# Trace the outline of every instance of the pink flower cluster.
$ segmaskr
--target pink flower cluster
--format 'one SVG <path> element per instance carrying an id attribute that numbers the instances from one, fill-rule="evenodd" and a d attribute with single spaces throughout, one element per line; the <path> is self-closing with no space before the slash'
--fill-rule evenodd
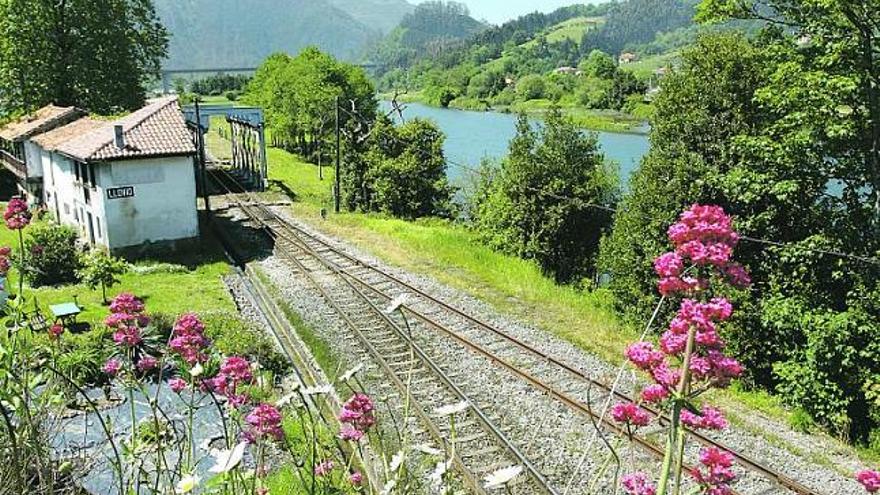
<path id="1" fill-rule="evenodd" d="M 50 340 L 57 340 L 61 337 L 65 330 L 63 326 L 59 324 L 54 324 L 49 327 L 48 331 L 48 335 Z"/>
<path id="2" fill-rule="evenodd" d="M 671 295 L 677 293 L 692 293 L 708 288 L 708 280 L 696 273 L 687 276 L 686 264 L 691 264 L 697 267 L 715 267 L 732 285 L 743 288 L 750 284 L 749 276 L 742 266 L 731 261 L 733 250 L 739 240 L 739 235 L 732 230 L 732 220 L 720 206 L 694 205 L 680 215 L 679 221 L 671 226 L 666 233 L 675 247 L 675 251 L 659 256 L 654 263 L 655 272 L 661 277 L 658 286 L 662 295 Z"/>
<path id="3" fill-rule="evenodd" d="M 101 370 L 110 377 L 114 377 L 118 374 L 122 367 L 121 362 L 117 359 L 111 357 L 105 364 Z"/>
<path id="4" fill-rule="evenodd" d="M 729 453 L 714 447 L 709 447 L 701 450 L 699 459 L 705 470 L 697 469 L 692 473 L 696 481 L 702 485 L 704 489 L 703 493 L 707 495 L 728 495 L 733 492 L 729 485 L 735 478 L 732 468 L 734 457 Z"/>
<path id="5" fill-rule="evenodd" d="M 332 472 L 335 467 L 335 463 L 331 460 L 328 459 L 321 462 L 314 467 L 314 472 L 317 477 L 323 477 L 328 475 Z"/>
<path id="6" fill-rule="evenodd" d="M 4 217 L 7 227 L 11 230 L 20 230 L 26 227 L 31 222 L 31 213 L 28 208 L 27 202 L 23 199 L 18 197 L 15 197 L 10 200 L 4 213 Z"/>
<path id="7" fill-rule="evenodd" d="M 650 416 L 646 410 L 631 402 L 619 403 L 613 406 L 611 411 L 612 417 L 617 422 L 637 427 L 643 427 L 648 425 L 650 421 Z"/>
<path id="8" fill-rule="evenodd" d="M 12 264 L 11 259 L 12 252 L 11 248 L 7 246 L 2 246 L 4 247 L 0 247 L 0 277 L 6 277 L 10 269 Z"/>
<path id="9" fill-rule="evenodd" d="M 282 421 L 282 417 L 279 411 L 274 406 L 267 404 L 261 404 L 256 407 L 246 416 L 245 421 L 250 425 L 250 429 L 246 434 L 246 438 L 250 441 L 255 442 L 263 438 L 272 438 L 280 441 L 285 436 L 281 425 Z"/>
<path id="10" fill-rule="evenodd" d="M 147 373 L 157 368 L 159 363 L 155 357 L 149 355 L 145 355 L 139 359 L 136 365 L 137 370 L 143 373 Z"/>
<path id="11" fill-rule="evenodd" d="M 353 428 L 363 433 L 369 430 L 375 424 L 374 405 L 370 397 L 362 393 L 355 393 L 343 406 L 338 418 L 341 423 L 350 425 Z"/>
<path id="12" fill-rule="evenodd" d="M 206 361 L 207 357 L 205 350 L 211 343 L 204 333 L 205 327 L 196 314 L 192 313 L 187 313 L 180 317 L 175 324 L 173 328 L 172 338 L 169 344 L 171 351 L 179 356 L 187 363 L 192 365 Z"/>
<path id="13" fill-rule="evenodd" d="M 628 495 L 656 495 L 656 488 L 645 473 L 639 472 L 635 472 L 623 476 L 622 483 L 624 490 Z"/>
<path id="14" fill-rule="evenodd" d="M 681 422 L 692 429 L 701 429 L 722 430 L 728 427 L 728 423 L 721 412 L 716 408 L 709 406 L 704 406 L 698 415 L 686 409 L 681 411 Z"/>
<path id="15" fill-rule="evenodd" d="M 250 363 L 245 358 L 238 356 L 232 356 L 225 359 L 221 365 L 219 373 L 210 382 L 209 386 L 216 392 L 226 397 L 230 406 L 234 408 L 240 407 L 248 402 L 249 396 L 245 393 L 239 393 L 238 388 L 242 385 L 248 385 L 253 383 L 253 376 Z"/>
<path id="16" fill-rule="evenodd" d="M 144 303 L 130 293 L 122 293 L 115 297 L 110 306 L 111 314 L 103 321 L 107 327 L 114 330 L 113 339 L 116 344 L 125 347 L 137 347 L 143 340 L 141 329 L 149 325 L 149 319 L 144 313 Z"/>
<path id="17" fill-rule="evenodd" d="M 185 380 L 179 377 L 176 377 L 169 380 L 168 383 L 169 386 L 174 393 L 180 393 L 187 388 L 188 384 Z"/>
<path id="18" fill-rule="evenodd" d="M 856 478 L 859 483 L 862 484 L 865 489 L 869 493 L 874 493 L 880 491 L 880 472 L 872 470 L 864 470 L 856 474 Z"/>

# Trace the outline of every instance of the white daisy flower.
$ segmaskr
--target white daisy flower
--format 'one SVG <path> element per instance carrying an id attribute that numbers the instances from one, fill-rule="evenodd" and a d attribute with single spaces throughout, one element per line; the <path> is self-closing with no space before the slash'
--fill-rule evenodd
<path id="1" fill-rule="evenodd" d="M 390 495 L 396 487 L 397 483 L 397 479 L 392 479 L 387 482 L 383 487 L 380 493 L 380 495 Z"/>
<path id="2" fill-rule="evenodd" d="M 403 463 L 405 459 L 405 450 L 401 450 L 393 455 L 390 463 L 389 468 L 391 472 L 396 472 Z"/>
<path id="3" fill-rule="evenodd" d="M 418 444 L 411 447 L 415 450 L 428 455 L 434 456 L 443 454 L 443 451 L 426 444 Z"/>
<path id="4" fill-rule="evenodd" d="M 390 314 L 396 311 L 406 303 L 408 296 L 406 293 L 403 293 L 394 298 L 389 304 L 385 310 L 385 314 Z"/>
<path id="5" fill-rule="evenodd" d="M 179 494 L 183 494 L 190 493 L 198 486 L 200 481 L 200 477 L 196 475 L 191 474 L 181 478 L 177 484 L 175 489 L 175 493 Z"/>
<path id="6" fill-rule="evenodd" d="M 464 411 L 469 407 L 469 403 L 467 401 L 463 401 L 458 403 L 444 406 L 438 408 L 434 410 L 434 413 L 439 416 L 449 416 L 454 415 L 460 413 Z"/>
<path id="7" fill-rule="evenodd" d="M 196 365 L 191 368 L 189 374 L 193 377 L 197 377 L 203 374 L 204 370 L 204 369 L 200 363 L 196 363 Z"/>
<path id="8" fill-rule="evenodd" d="M 445 461 L 441 461 L 437 463 L 433 472 L 429 474 L 428 479 L 434 488 L 440 488 L 443 484 L 443 478 L 445 474 L 451 466 L 452 462 L 450 459 Z"/>
<path id="9" fill-rule="evenodd" d="M 214 474 L 226 473 L 235 468 L 241 462 L 247 443 L 242 441 L 230 450 L 216 450 L 212 452 L 212 454 L 215 460 L 215 465 L 208 470 Z"/>
<path id="10" fill-rule="evenodd" d="M 333 390 L 332 386 L 328 385 L 320 385 L 318 386 L 305 388 L 301 391 L 305 395 L 315 395 L 328 394 L 332 392 Z"/>
<path id="11" fill-rule="evenodd" d="M 341 375 L 339 379 L 340 382 L 346 382 L 352 379 L 356 374 L 362 370 L 364 366 L 362 362 L 358 364 Z"/>
<path id="12" fill-rule="evenodd" d="M 499 469 L 484 478 L 485 483 L 484 487 L 488 489 L 504 487 L 521 473 L 523 469 L 522 466 L 516 465 L 518 466 L 511 466 Z"/>

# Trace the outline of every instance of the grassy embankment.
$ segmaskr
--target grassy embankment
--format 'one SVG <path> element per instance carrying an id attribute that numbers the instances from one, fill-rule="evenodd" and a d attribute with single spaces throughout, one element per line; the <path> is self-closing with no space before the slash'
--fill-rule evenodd
<path id="1" fill-rule="evenodd" d="M 220 278 L 229 273 L 229 266 L 218 243 L 208 235 L 199 252 L 168 254 L 136 261 L 132 270 L 120 277 L 120 283 L 108 291 L 108 299 L 121 292 L 131 292 L 144 299 L 149 311 L 175 315 L 190 311 L 200 312 L 222 310 L 235 311 L 235 306 Z M 27 294 L 33 296 L 45 314 L 50 318 L 49 305 L 73 301 L 75 297 L 84 310 L 78 320 L 95 325 L 99 324 L 108 313 L 108 308 L 102 304 L 100 289 L 93 289 L 81 284 L 54 287 L 25 288 Z M 17 251 L 18 245 L 17 233 L 9 230 L 4 223 L 0 229 L 0 245 L 9 245 Z M 9 288 L 17 291 L 17 271 L 13 269 L 8 282 Z M 33 300 L 28 303 L 27 310 L 33 310 Z M 39 225 L 43 221 L 36 221 L 34 225 Z"/>
<path id="2" fill-rule="evenodd" d="M 640 133 L 646 121 L 648 114 L 634 115 L 623 112 L 609 110 L 589 109 L 579 105 L 558 105 L 564 115 L 572 119 L 578 126 L 589 130 L 622 133 Z M 490 107 L 485 101 L 463 98 L 452 101 L 449 108 L 459 110 L 482 111 L 495 111 L 503 113 L 523 113 L 536 118 L 543 118 L 553 106 L 553 102 L 547 99 L 539 99 L 522 102 L 517 102 L 511 105 Z M 397 96 L 398 103 L 419 103 L 434 106 L 420 91 Z M 395 95 L 390 93 L 381 93 L 379 98 L 389 100 Z"/>
<path id="3" fill-rule="evenodd" d="M 325 180 L 319 180 L 317 167 L 286 151 L 270 149 L 269 175 L 274 189 L 294 191 L 296 200 L 291 207 L 296 216 L 327 233 L 347 240 L 359 248 L 395 265 L 416 273 L 424 274 L 486 302 L 499 311 L 534 325 L 614 364 L 623 363 L 623 349 L 639 336 L 641 329 L 624 325 L 609 307 L 609 295 L 601 290 L 590 293 L 558 285 L 542 274 L 535 264 L 495 252 L 480 244 L 472 232 L 462 226 L 441 220 L 406 221 L 373 214 L 347 213 L 329 215 L 326 220 L 321 218 L 320 208 L 331 210 L 332 169 L 325 169 Z M 731 421 L 796 453 L 797 449 L 776 435 L 753 427 L 746 418 L 758 414 L 784 422 L 792 422 L 792 413 L 783 407 L 779 399 L 765 392 L 744 390 L 736 385 L 729 390 L 711 394 L 706 398 L 728 409 Z M 814 461 L 834 465 L 824 456 Z M 862 451 L 859 455 L 873 459 L 871 453 Z M 216 136 L 210 143 L 222 144 Z M 839 449 L 849 449 L 840 443 Z"/>

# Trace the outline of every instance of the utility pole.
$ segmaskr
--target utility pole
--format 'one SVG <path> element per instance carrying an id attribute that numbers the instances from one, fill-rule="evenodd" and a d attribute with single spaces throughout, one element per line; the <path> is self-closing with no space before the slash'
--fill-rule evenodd
<path id="1" fill-rule="evenodd" d="M 341 194 L 340 183 L 341 142 L 340 115 L 339 98 L 338 95 L 335 100 L 335 117 L 336 139 L 336 153 L 335 176 L 335 213 L 340 213 Z"/>
<path id="2" fill-rule="evenodd" d="M 208 219 L 210 219 L 210 208 L 209 197 L 206 178 L 205 142 L 201 124 L 201 120 L 199 99 L 197 96 L 194 101 L 195 115 L 197 127 L 197 136 L 198 156 L 200 168 L 200 174 L 203 198 Z"/>

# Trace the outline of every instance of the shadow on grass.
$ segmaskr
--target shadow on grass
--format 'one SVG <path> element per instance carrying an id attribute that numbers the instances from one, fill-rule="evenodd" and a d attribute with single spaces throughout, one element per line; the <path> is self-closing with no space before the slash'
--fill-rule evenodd
<path id="1" fill-rule="evenodd" d="M 276 189 L 286 196 L 292 201 L 298 201 L 298 196 L 296 192 L 291 189 L 288 185 L 283 182 L 279 180 L 269 180 L 269 189 Z"/>

